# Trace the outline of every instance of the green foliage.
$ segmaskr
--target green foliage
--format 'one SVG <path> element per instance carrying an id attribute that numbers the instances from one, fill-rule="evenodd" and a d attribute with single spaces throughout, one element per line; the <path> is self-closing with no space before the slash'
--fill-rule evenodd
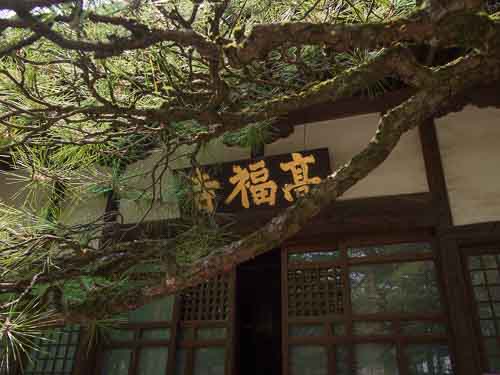
<path id="1" fill-rule="evenodd" d="M 5 311 L 0 311 L 0 372 L 10 373 L 16 364 L 22 364 L 27 357 L 30 361 L 30 356 L 33 350 L 38 350 L 35 344 L 35 340 L 42 337 L 45 329 L 55 323 L 51 318 L 51 312 L 42 310 L 37 302 L 34 300 L 26 304 L 14 303 Z"/>
<path id="2" fill-rule="evenodd" d="M 208 216 L 207 220 L 200 220 L 195 224 L 181 229 L 181 233 L 176 237 L 175 246 L 175 257 L 176 263 L 180 266 L 185 266 L 207 255 L 212 251 L 235 240 L 236 236 L 230 232 L 227 228 L 220 228 L 212 223 Z"/>
<path id="3" fill-rule="evenodd" d="M 379 55 L 381 51 L 369 51 L 357 49 L 351 52 L 340 53 L 336 54 L 335 58 L 343 67 L 337 74 L 342 72 L 344 68 L 349 67 L 353 68 L 368 63 Z M 391 77 L 387 77 L 372 84 L 368 85 L 360 92 L 358 94 L 363 96 L 374 97 L 381 95 L 398 85 L 397 81 L 391 81 Z"/>
<path id="4" fill-rule="evenodd" d="M 238 131 L 225 133 L 223 137 L 223 142 L 230 146 L 236 146 L 244 148 L 253 149 L 259 148 L 268 143 L 272 137 L 273 130 L 271 121 L 262 123 L 252 124 Z"/>
<path id="5" fill-rule="evenodd" d="M 86 339 L 86 352 L 88 356 L 93 348 L 97 347 L 101 343 L 106 341 L 109 336 L 109 333 L 117 327 L 118 327 L 127 321 L 124 317 L 117 316 L 112 318 L 91 320 L 87 322 L 86 327 L 87 336 Z"/>
<path id="6" fill-rule="evenodd" d="M 265 60 L 239 68 L 233 67 L 225 55 L 209 58 L 194 44 L 210 41 L 222 52 L 226 43 L 240 43 L 253 27 L 263 23 L 302 22 L 338 24 L 388 21 L 409 15 L 416 7 L 415 0 L 232 0 L 217 21 L 213 16 L 224 3 L 211 1 L 171 0 L 112 1 L 97 0 L 87 2 L 79 15 L 70 22 L 58 22 L 61 18 L 74 16 L 72 4 L 37 10 L 41 21 L 52 21 L 52 30 L 75 42 L 114 43 L 120 49 L 125 38 L 140 35 L 144 41 L 151 37 L 144 30 L 135 28 L 138 24 L 168 32 L 193 30 L 192 47 L 181 41 L 155 43 L 111 56 L 113 51 L 96 53 L 59 47 L 46 37 L 0 58 L 0 151 L 11 154 L 13 169 L 3 172 L 3 177 L 16 188 L 11 202 L 0 203 L 0 277 L 28 285 L 38 273 L 44 277 L 27 291 L 30 298 L 44 298 L 51 290 L 60 292 L 62 309 L 87 305 L 89 314 L 108 311 L 105 305 L 123 297 L 133 299 L 138 290 L 161 278 L 177 267 L 186 267 L 235 239 L 225 217 L 200 211 L 196 204 L 196 188 L 189 174 L 177 171 L 197 167 L 200 156 L 216 137 L 232 147 L 259 149 L 276 138 L 275 116 L 269 112 L 267 121 L 251 120 L 240 124 L 237 116 L 259 113 L 261 103 L 294 95 L 313 85 L 370 62 L 380 51 L 356 49 L 339 53 L 323 45 L 295 45 L 293 41 L 271 51 Z M 151 213 L 165 202 L 177 203 L 183 216 L 160 235 L 171 235 L 165 247 L 154 251 L 117 246 L 131 234 L 148 227 L 142 223 L 131 225 L 121 232 L 117 228 L 126 218 L 88 217 L 83 214 L 91 203 L 107 201 L 109 197 L 145 205 L 144 221 L 151 219 Z M 22 29 L 10 28 L 0 34 L 0 48 L 5 48 L 31 34 Z M 393 86 L 391 76 L 354 94 L 376 96 Z M 110 322 L 94 320 L 89 323 L 92 344 Z M 120 17 L 127 22 L 94 22 L 89 15 Z M 227 113 L 236 116 L 223 124 L 231 131 L 221 131 L 220 126 Z M 11 353 L 24 351 L 9 344 Z M 8 312 L 18 319 L 24 314 Z M 102 295 L 112 296 L 103 303 Z"/>

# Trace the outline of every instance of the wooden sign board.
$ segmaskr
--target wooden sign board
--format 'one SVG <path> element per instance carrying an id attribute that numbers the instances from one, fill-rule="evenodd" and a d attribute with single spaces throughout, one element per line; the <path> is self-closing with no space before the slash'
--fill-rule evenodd
<path id="1" fill-rule="evenodd" d="M 195 201 L 199 209 L 211 212 L 235 212 L 243 210 L 266 208 L 279 208 L 288 206 L 294 203 L 298 197 L 302 196 L 331 173 L 328 148 L 309 150 L 249 160 L 242 160 L 180 171 L 193 182 Z"/>

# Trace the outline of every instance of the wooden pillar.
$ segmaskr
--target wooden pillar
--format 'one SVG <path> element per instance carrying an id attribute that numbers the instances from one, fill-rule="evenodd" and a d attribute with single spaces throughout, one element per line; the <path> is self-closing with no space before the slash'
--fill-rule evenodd
<path id="1" fill-rule="evenodd" d="M 181 299 L 180 295 L 175 295 L 174 300 L 173 310 L 171 322 L 172 322 L 170 330 L 170 342 L 168 354 L 167 371 L 167 375 L 174 375 L 176 372 L 177 348 L 180 341 L 179 339 L 180 325 Z"/>
<path id="2" fill-rule="evenodd" d="M 472 301 L 467 296 L 467 284 L 459 247 L 456 240 L 446 235 L 453 227 L 452 218 L 439 148 L 434 121 L 430 120 L 419 128 L 428 183 L 434 204 L 439 212 L 439 218 L 436 233 L 438 245 L 438 261 L 440 265 L 445 295 L 447 299 L 450 334 L 452 340 L 451 347 L 456 375 L 478 375 L 482 374 L 480 361 L 479 342 L 474 327 L 474 323 L 472 319 Z"/>
<path id="3" fill-rule="evenodd" d="M 226 357 L 225 366 L 226 368 L 225 373 L 229 375 L 236 374 L 236 355 L 237 351 L 235 346 L 240 344 L 236 342 L 237 338 L 236 325 L 236 311 L 237 305 L 236 301 L 237 273 L 235 268 L 231 273 L 229 280 L 229 301 L 230 311 L 229 315 L 227 319 L 226 338 Z"/>

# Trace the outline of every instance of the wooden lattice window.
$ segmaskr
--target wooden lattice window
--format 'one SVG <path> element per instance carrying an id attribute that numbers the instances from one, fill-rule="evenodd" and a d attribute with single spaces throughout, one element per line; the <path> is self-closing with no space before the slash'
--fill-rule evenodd
<path id="1" fill-rule="evenodd" d="M 340 314 L 344 312 L 343 293 L 344 287 L 342 279 L 342 270 L 337 267 L 331 267 L 327 268 L 317 268 L 313 269 L 301 268 L 297 268 L 288 270 L 288 313 L 290 317 L 309 316 L 322 316 L 330 314 Z"/>
<path id="2" fill-rule="evenodd" d="M 173 365 L 175 353 L 175 338 L 174 297 L 169 296 L 156 300 L 137 309 L 128 312 L 127 317 L 117 317 L 116 327 L 109 327 L 103 331 L 102 346 L 98 353 L 98 375 L 147 375 L 152 374 L 167 375 L 169 370 Z"/>
<path id="3" fill-rule="evenodd" d="M 478 325 L 478 329 L 482 338 L 482 347 L 484 366 L 486 371 L 496 372 L 500 371 L 500 254 L 485 253 L 478 255 L 472 255 L 468 257 L 468 268 L 470 277 L 470 281 L 473 297 L 476 303 L 476 310 Z"/>
<path id="4" fill-rule="evenodd" d="M 42 339 L 38 339 L 35 345 L 40 349 L 32 351 L 32 361 L 29 362 L 23 373 L 27 375 L 68 375 L 72 374 L 79 341 L 80 329 L 78 326 L 66 326 L 52 330 Z"/>
<path id="5" fill-rule="evenodd" d="M 233 359 L 232 355 L 234 327 L 234 295 L 235 272 L 225 275 L 220 275 L 204 283 L 183 291 L 179 296 L 180 306 L 180 315 L 178 345 L 176 357 L 175 375 L 228 375 L 233 374 Z"/>
<path id="6" fill-rule="evenodd" d="M 419 241 L 408 241 L 406 236 L 394 239 L 372 241 L 370 238 L 339 242 L 336 247 L 321 246 L 307 247 L 299 246 L 287 249 L 282 258 L 283 280 L 283 331 L 284 375 L 296 375 L 308 373 L 319 375 L 359 375 L 398 374 L 427 375 L 431 374 L 452 375 L 453 371 L 449 350 L 446 318 L 443 310 L 431 241 L 421 241 L 418 234 Z"/>
<path id="7" fill-rule="evenodd" d="M 186 321 L 194 321 L 227 320 L 229 313 L 229 277 L 226 275 L 220 275 L 202 284 L 188 289 L 182 293 L 181 297 L 182 301 L 181 320 Z"/>

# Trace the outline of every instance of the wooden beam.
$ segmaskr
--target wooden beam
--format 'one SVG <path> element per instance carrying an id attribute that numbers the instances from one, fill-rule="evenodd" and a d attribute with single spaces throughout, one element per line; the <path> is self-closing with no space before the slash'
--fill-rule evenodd
<path id="1" fill-rule="evenodd" d="M 462 247 L 478 247 L 500 242 L 500 221 L 495 221 L 493 222 L 489 222 L 455 226 L 451 228 L 443 234 L 448 238 L 456 240 Z"/>
<path id="2" fill-rule="evenodd" d="M 355 97 L 343 99 L 332 103 L 325 103 L 312 106 L 308 108 L 289 112 L 286 117 L 279 121 L 276 127 L 281 133 L 277 137 L 286 137 L 291 133 L 294 126 L 349 117 L 362 115 L 372 113 L 383 113 L 400 104 L 414 94 L 415 90 L 408 88 L 398 89 L 376 97 Z M 500 108 L 500 82 L 495 82 L 488 86 L 481 87 L 456 97 L 452 105 L 445 110 L 455 112 L 462 110 L 465 105 L 470 104 L 481 108 L 488 107 L 495 107 Z"/>
<path id="3" fill-rule="evenodd" d="M 381 113 L 400 104 L 415 92 L 411 89 L 399 89 L 401 90 L 392 91 L 376 97 L 355 97 L 343 99 L 332 103 L 325 103 L 312 106 L 308 108 L 289 112 L 287 117 L 284 122 L 288 125 L 293 126 L 342 118 L 372 113 Z"/>
<path id="4" fill-rule="evenodd" d="M 434 228 L 438 222 L 438 213 L 429 193 L 414 193 L 399 195 L 356 199 L 336 201 L 332 206 L 326 208 L 297 234 L 290 242 L 313 236 L 317 238 L 324 236 L 330 239 L 334 236 L 348 235 L 353 233 L 400 232 Z M 127 241 L 148 238 L 166 238 L 173 237 L 186 228 L 181 219 L 150 221 L 136 225 L 132 224 L 118 225 L 113 232 L 116 240 Z M 251 232 L 279 213 L 279 209 L 264 209 L 251 212 L 242 211 L 236 215 L 218 215 L 217 220 L 222 224 L 237 220 L 229 230 L 241 235 Z"/>
<path id="5" fill-rule="evenodd" d="M 448 313 L 452 339 L 451 347 L 454 361 L 456 375 L 481 375 L 481 364 L 478 339 L 474 327 L 474 323 L 471 318 L 473 310 L 471 299 L 467 297 L 467 283 L 459 247 L 457 241 L 445 235 L 453 226 L 451 213 L 446 185 L 435 127 L 434 121 L 430 120 L 419 127 L 428 183 L 433 202 L 438 212 L 438 224 L 436 228 L 438 247 L 438 263 L 441 273 L 444 289 L 448 304 Z"/>

